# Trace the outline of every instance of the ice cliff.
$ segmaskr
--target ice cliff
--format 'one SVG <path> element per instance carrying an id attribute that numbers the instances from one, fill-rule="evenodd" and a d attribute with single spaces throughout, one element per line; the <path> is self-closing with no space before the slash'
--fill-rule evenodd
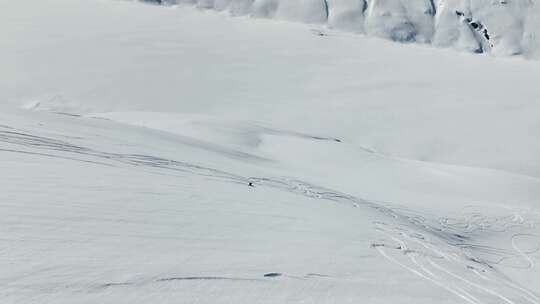
<path id="1" fill-rule="evenodd" d="M 427 43 L 439 47 L 446 47 L 478 53 L 488 53 L 500 56 L 523 55 L 536 58 L 540 57 L 540 3 L 535 0 L 139 0 L 146 2 L 152 2 L 165 5 L 184 4 L 191 4 L 203 9 L 211 9 L 226 11 L 235 16 L 247 15 L 258 18 L 274 18 L 309 23 L 325 24 L 330 28 L 360 33 L 401 42 L 412 42 Z"/>

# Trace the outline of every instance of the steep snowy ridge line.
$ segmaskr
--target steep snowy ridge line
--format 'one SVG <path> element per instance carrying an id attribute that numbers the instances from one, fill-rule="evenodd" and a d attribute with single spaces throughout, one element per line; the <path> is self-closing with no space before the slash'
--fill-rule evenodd
<path id="1" fill-rule="evenodd" d="M 500 56 L 522 55 L 532 58 L 540 56 L 540 49 L 538 45 L 540 9 L 537 2 L 530 0 L 501 0 L 497 1 L 483 0 L 424 0 L 418 1 L 400 0 L 225 0 L 138 0 L 140 1 L 168 5 L 185 4 L 194 5 L 202 9 L 228 10 L 234 16 L 247 15 L 258 18 L 274 18 L 308 23 L 325 24 L 332 28 L 360 33 L 401 42 L 413 42 L 426 43 L 439 47 L 449 47 L 464 51 L 479 53 L 488 53 Z"/>

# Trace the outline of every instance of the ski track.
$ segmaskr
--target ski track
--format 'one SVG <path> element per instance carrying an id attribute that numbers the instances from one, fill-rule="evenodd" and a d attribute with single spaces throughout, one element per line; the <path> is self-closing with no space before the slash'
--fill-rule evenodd
<path id="1" fill-rule="evenodd" d="M 142 154 L 127 154 L 106 152 L 73 144 L 66 141 L 37 135 L 0 124 L 0 142 L 20 148 L 0 148 L 1 153 L 18 153 L 77 161 L 98 165 L 111 166 L 129 165 L 174 171 L 206 177 L 222 181 L 247 185 L 251 183 L 257 187 L 268 187 L 301 195 L 311 198 L 334 202 L 355 208 L 369 208 L 385 216 L 388 220 L 373 222 L 374 229 L 384 237 L 380 240 L 373 241 L 370 246 L 376 250 L 387 260 L 453 294 L 468 303 L 475 304 L 488 303 L 506 303 L 510 304 L 525 303 L 540 304 L 540 298 L 534 291 L 526 289 L 508 278 L 499 270 L 505 267 L 532 269 L 535 265 L 532 256 L 540 251 L 540 236 L 531 232 L 538 232 L 540 221 L 540 215 L 523 210 L 507 210 L 511 213 L 500 216 L 488 216 L 476 211 L 464 210 L 462 216 L 454 218 L 431 215 L 396 206 L 390 203 L 367 200 L 291 178 L 281 177 L 247 177 L 217 169 L 191 163 Z M 157 281 L 202 280 L 255 280 L 248 278 L 217 277 L 176 277 L 158 279 Z M 482 244 L 483 238 L 500 234 L 510 242 L 499 247 Z M 527 251 L 520 248 L 515 240 L 521 237 L 536 239 L 536 247 Z M 130 285 L 130 283 L 111 283 L 102 286 L 107 287 Z M 508 265 L 502 264 L 509 261 L 514 264 Z M 32 149 L 40 151 L 29 151 L 25 149 Z"/>

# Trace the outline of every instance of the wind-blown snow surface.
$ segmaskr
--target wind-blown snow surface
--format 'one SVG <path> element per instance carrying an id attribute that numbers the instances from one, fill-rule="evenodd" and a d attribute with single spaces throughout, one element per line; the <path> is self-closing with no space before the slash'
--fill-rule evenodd
<path id="1" fill-rule="evenodd" d="M 312 23 L 326 24 L 332 28 L 367 34 L 401 42 L 411 42 L 430 43 L 436 46 L 454 48 L 479 53 L 485 52 L 504 56 L 522 54 L 532 58 L 537 57 L 540 51 L 539 43 L 540 29 L 538 21 L 540 17 L 540 4 L 533 0 L 140 0 L 146 2 L 165 4 L 191 4 L 204 9 L 228 10 L 233 16 L 246 15 L 257 17 L 272 18 Z"/>
<path id="2" fill-rule="evenodd" d="M 539 303 L 540 189 L 539 63 L 532 61 L 495 59 L 414 46 L 406 46 L 330 31 L 318 26 L 229 17 L 215 12 L 141 5 L 127 2 L 83 0 L 45 0 L 38 3 L 10 2 L 7 10 L 0 11 L 0 76 L 0 266 L 0 296 L 3 303 L 504 303 Z"/>

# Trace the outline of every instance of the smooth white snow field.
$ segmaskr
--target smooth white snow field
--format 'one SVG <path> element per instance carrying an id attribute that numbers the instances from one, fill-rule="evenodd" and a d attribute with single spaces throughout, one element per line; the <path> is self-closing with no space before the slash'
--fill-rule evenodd
<path id="1" fill-rule="evenodd" d="M 0 1 L 0 303 L 393 303 L 540 304 L 540 62 L 517 57 L 501 58 L 438 49 L 425 45 L 406 45 L 331 29 L 323 25 L 232 16 L 227 12 L 200 10 L 193 6 L 159 6 L 111 0 Z"/>

